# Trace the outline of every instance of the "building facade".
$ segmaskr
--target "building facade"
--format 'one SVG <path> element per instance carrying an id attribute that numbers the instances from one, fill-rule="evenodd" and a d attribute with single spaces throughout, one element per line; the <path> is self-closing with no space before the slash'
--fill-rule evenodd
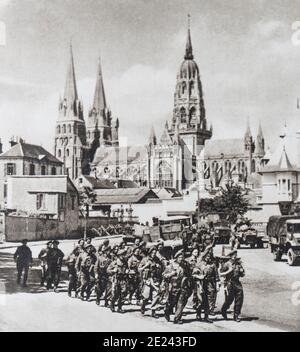
<path id="1" fill-rule="evenodd" d="M 1 208 L 5 208 L 7 203 L 8 183 L 8 179 L 13 176 L 24 176 L 28 175 L 32 176 L 37 175 L 45 176 L 50 175 L 63 175 L 63 163 L 41 146 L 26 143 L 21 139 L 17 141 L 12 140 L 10 149 L 0 155 L 0 204 Z"/>
<path id="2" fill-rule="evenodd" d="M 256 138 L 254 138 L 251 132 L 250 126 L 248 121 L 244 137 L 239 139 L 213 139 L 207 142 L 200 154 L 199 161 L 199 178 L 207 189 L 214 189 L 220 186 L 222 186 L 230 180 L 243 185 L 250 185 L 254 183 L 253 188 L 257 188 L 257 182 L 259 178 L 258 172 L 261 170 L 265 162 L 264 158 L 265 154 L 265 141 L 261 125 L 259 124 L 258 132 Z"/>

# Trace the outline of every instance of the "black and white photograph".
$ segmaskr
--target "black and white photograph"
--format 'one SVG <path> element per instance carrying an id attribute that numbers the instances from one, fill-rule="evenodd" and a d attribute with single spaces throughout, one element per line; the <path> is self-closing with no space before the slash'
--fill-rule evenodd
<path id="1" fill-rule="evenodd" d="M 139 345 L 157 348 L 164 346 L 196 348 L 202 333 L 300 332 L 300 0 L 0 0 L 0 332 L 53 332 L 108 333 L 109 339 L 104 339 L 100 350 L 116 347 L 134 350 Z M 165 338 L 138 340 L 139 333 L 165 333 Z M 117 339 L 117 332 L 136 334 L 135 339 Z"/>

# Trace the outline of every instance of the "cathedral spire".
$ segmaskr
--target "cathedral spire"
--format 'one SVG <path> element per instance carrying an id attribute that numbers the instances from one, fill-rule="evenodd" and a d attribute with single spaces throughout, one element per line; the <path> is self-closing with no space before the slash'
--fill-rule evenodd
<path id="1" fill-rule="evenodd" d="M 72 47 L 72 43 L 70 43 L 70 59 L 66 80 L 64 94 L 64 100 L 65 98 L 68 102 L 72 103 L 78 99 L 78 96 L 76 84 L 75 70 L 74 65 L 73 51 Z"/>
<path id="2" fill-rule="evenodd" d="M 252 138 L 252 135 L 250 127 L 249 116 L 247 119 L 247 125 L 245 135 L 245 139 L 248 138 Z"/>
<path id="3" fill-rule="evenodd" d="M 156 145 L 157 143 L 157 138 L 155 132 L 154 127 L 152 126 L 150 134 L 149 143 L 151 145 Z"/>
<path id="4" fill-rule="evenodd" d="M 187 38 L 185 54 L 184 59 L 187 60 L 193 60 L 193 52 L 191 40 L 190 29 L 190 14 L 188 14 L 188 25 Z"/>
<path id="5" fill-rule="evenodd" d="M 100 58 L 99 57 L 98 69 L 96 82 L 95 93 L 94 97 L 93 108 L 98 112 L 99 112 L 103 111 L 106 107 L 106 100 L 104 88 L 102 71 Z"/>

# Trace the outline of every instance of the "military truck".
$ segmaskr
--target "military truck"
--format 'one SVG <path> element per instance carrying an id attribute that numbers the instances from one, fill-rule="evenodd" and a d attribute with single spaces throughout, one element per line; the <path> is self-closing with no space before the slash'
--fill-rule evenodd
<path id="1" fill-rule="evenodd" d="M 280 261 L 283 255 L 287 255 L 287 261 L 290 266 L 293 266 L 300 262 L 300 216 L 292 216 L 271 216 L 269 219 L 266 230 L 268 235 L 271 252 L 273 255 L 274 261 Z"/>
<path id="2" fill-rule="evenodd" d="M 250 248 L 263 248 L 264 246 L 264 234 L 260 233 L 252 226 L 251 221 L 247 219 L 242 223 L 238 224 L 236 234 L 237 248 L 240 248 L 241 245 L 250 245 Z M 230 243 L 232 245 L 233 238 L 232 240 L 231 238 Z"/>

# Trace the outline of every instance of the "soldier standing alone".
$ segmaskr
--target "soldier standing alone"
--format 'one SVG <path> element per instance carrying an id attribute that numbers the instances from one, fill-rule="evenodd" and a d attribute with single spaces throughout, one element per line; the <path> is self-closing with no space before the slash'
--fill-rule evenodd
<path id="1" fill-rule="evenodd" d="M 22 286 L 27 288 L 27 282 L 29 267 L 32 263 L 32 253 L 30 249 L 27 245 L 28 241 L 29 240 L 25 239 L 22 241 L 22 245 L 18 247 L 14 255 L 14 259 L 16 263 L 17 271 L 17 283 L 20 284 L 23 271 L 24 271 L 23 282 Z"/>

